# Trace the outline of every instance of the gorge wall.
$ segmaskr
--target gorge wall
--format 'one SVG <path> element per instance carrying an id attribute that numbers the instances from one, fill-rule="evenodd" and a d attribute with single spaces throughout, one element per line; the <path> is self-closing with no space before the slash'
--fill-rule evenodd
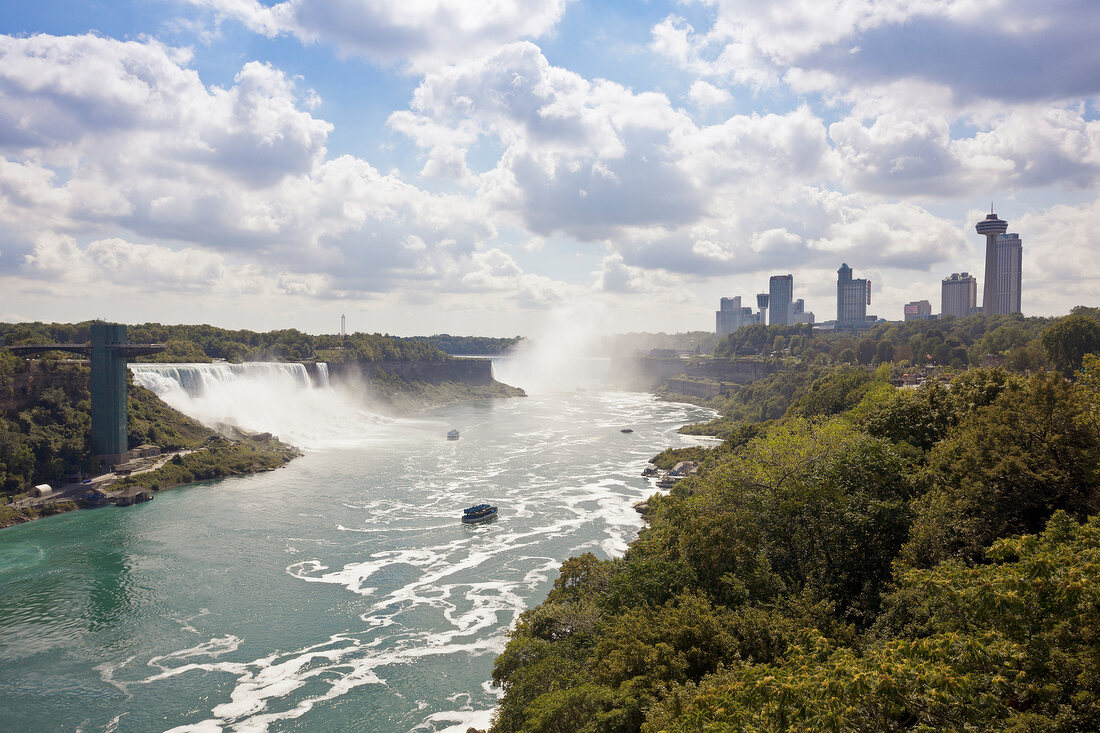
<path id="1" fill-rule="evenodd" d="M 444 361 L 396 361 L 362 362 L 353 361 L 328 364 L 328 378 L 335 382 L 350 379 L 373 380 L 378 370 L 406 381 L 416 381 L 437 384 L 444 382 L 455 382 L 477 386 L 486 386 L 492 384 L 492 362 L 488 359 L 470 359 L 454 358 Z M 307 364 L 312 379 L 318 380 L 316 365 Z"/>

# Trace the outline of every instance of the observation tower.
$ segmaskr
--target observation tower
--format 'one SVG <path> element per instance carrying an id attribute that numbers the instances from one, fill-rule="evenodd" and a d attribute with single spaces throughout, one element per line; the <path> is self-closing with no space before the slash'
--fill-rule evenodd
<path id="1" fill-rule="evenodd" d="M 983 315 L 989 316 L 994 314 L 994 287 L 997 276 L 997 236 L 1007 232 L 1007 221 L 1001 219 L 993 212 L 991 206 L 991 212 L 984 220 L 977 223 L 976 228 L 977 233 L 986 237 L 986 250 L 982 308 Z"/>

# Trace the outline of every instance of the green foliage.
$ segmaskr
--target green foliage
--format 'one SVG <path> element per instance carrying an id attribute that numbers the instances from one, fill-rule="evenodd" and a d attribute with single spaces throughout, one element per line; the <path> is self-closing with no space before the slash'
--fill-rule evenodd
<path id="1" fill-rule="evenodd" d="M 267 360 L 282 361 L 340 361 L 355 360 L 371 362 L 387 360 L 409 360 L 440 361 L 449 357 L 426 339 L 404 339 L 389 335 L 355 333 L 343 338 L 338 335 L 310 335 L 291 328 L 262 333 L 244 330 L 228 330 L 206 325 L 169 325 L 147 323 L 128 327 L 128 337 L 132 343 L 163 343 L 169 348 L 164 353 L 138 358 L 139 361 L 174 362 L 208 362 L 216 358 L 233 362 Z M 90 321 L 77 324 L 0 324 L 0 336 L 4 336 L 9 344 L 48 343 L 87 343 L 90 337 Z M 0 377 L 4 367 L 0 362 Z"/>
<path id="2" fill-rule="evenodd" d="M 153 392 L 132 383 L 132 378 L 128 387 L 128 442 L 131 447 L 146 444 L 158 445 L 164 451 L 169 451 L 196 448 L 212 436 L 212 431 L 196 421 L 171 408 L 160 400 Z"/>
<path id="3" fill-rule="evenodd" d="M 1074 376 L 1081 368 L 1083 358 L 1086 354 L 1100 352 L 1100 320 L 1081 314 L 1062 317 L 1042 333 L 1041 342 L 1049 359 L 1062 374 L 1068 378 Z"/>
<path id="4" fill-rule="evenodd" d="M 499 338 L 475 336 L 455 336 L 448 334 L 439 334 L 427 337 L 411 337 L 407 340 L 424 342 L 433 346 L 449 355 L 499 355 L 509 353 L 522 341 L 524 337 Z"/>
<path id="5" fill-rule="evenodd" d="M 279 467 L 297 455 L 297 451 L 281 443 L 261 444 L 245 441 L 229 441 L 218 438 L 207 447 L 183 456 L 177 456 L 156 470 L 128 477 L 111 486 L 112 490 L 122 490 L 134 486 L 139 486 L 159 490 L 200 481 L 269 470 Z"/>
<path id="6" fill-rule="evenodd" d="M 649 500 L 648 525 L 621 560 L 571 562 L 545 603 L 524 614 L 499 662 L 495 679 L 505 690 L 492 731 L 597 731 L 1080 731 L 1100 729 L 1100 518 L 1077 524 L 1100 511 L 1100 355 L 1082 354 L 1074 384 L 1055 374 L 964 367 L 991 351 L 1019 364 L 1045 364 L 1038 336 L 1050 321 L 1001 316 L 874 327 L 863 345 L 844 335 L 813 339 L 802 362 L 744 387 L 719 405 L 724 417 L 689 430 L 724 437 L 722 446 L 704 451 L 667 451 L 656 459 L 662 466 L 689 457 L 702 460 L 700 474 Z M 895 387 L 912 353 L 933 354 L 936 377 L 917 389 Z M 830 365 L 829 360 L 858 352 L 876 368 Z"/>
<path id="7" fill-rule="evenodd" d="M 702 446 L 695 446 L 683 448 L 672 448 L 666 449 L 649 461 L 662 470 L 668 470 L 674 467 L 676 463 L 689 460 L 699 462 L 705 461 L 710 456 L 714 449 L 710 449 Z"/>
<path id="8" fill-rule="evenodd" d="M 991 563 L 974 567 L 951 561 L 930 569 L 904 573 L 876 631 L 879 638 L 860 650 L 838 646 L 816 631 L 805 630 L 778 663 L 733 665 L 705 679 L 703 683 L 677 685 L 649 714 L 643 731 L 743 730 L 748 731 L 890 731 L 913 730 L 1066 731 L 1100 730 L 1100 519 L 1081 525 L 1059 512 L 1043 533 L 998 541 L 987 554 Z"/>
<path id="9" fill-rule="evenodd" d="M 773 347 L 784 348 L 796 338 L 800 350 L 801 346 L 815 337 L 810 323 L 786 326 L 782 325 L 767 326 L 759 324 L 745 327 L 719 341 L 714 351 L 714 355 L 721 358 L 770 353 Z"/>
<path id="10" fill-rule="evenodd" d="M 1016 378 L 1005 383 L 1003 390 L 990 404 L 976 408 L 952 434 L 931 449 L 924 480 L 929 490 L 913 504 L 917 514 L 912 536 L 901 557 L 905 563 L 925 567 L 951 557 L 981 560 L 983 549 L 996 538 L 1017 533 L 1039 531 L 1053 513 L 1061 508 L 1081 518 L 1100 510 L 1100 435 L 1088 425 L 1081 393 L 1058 375 L 1038 374 L 1026 380 Z"/>
<path id="11" fill-rule="evenodd" d="M 876 377 L 871 371 L 856 367 L 838 369 L 814 381 L 808 390 L 792 404 L 788 411 L 789 415 L 805 417 L 837 415 L 855 406 L 872 387 Z"/>

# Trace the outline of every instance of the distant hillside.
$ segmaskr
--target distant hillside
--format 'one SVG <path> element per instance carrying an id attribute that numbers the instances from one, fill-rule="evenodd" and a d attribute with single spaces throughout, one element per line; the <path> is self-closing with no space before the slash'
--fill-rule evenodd
<path id="1" fill-rule="evenodd" d="M 373 362 L 389 360 L 412 361 L 439 361 L 449 358 L 438 347 L 422 339 L 411 339 L 379 334 L 313 335 L 290 329 L 262 332 L 223 329 L 207 325 L 167 325 L 149 323 L 128 326 L 128 336 L 132 343 L 164 343 L 169 348 L 164 352 L 138 361 L 175 362 L 209 362 L 217 358 L 232 362 L 255 361 L 358 361 Z M 88 341 L 91 321 L 75 324 L 39 323 L 0 324 L 0 335 L 10 345 L 40 343 L 84 343 Z"/>
<path id="2" fill-rule="evenodd" d="M 423 337 L 413 337 L 409 340 L 420 341 L 431 345 L 450 355 L 501 355 L 510 352 L 522 341 L 524 337 L 499 338 L 475 336 L 455 336 L 448 334 L 438 334 L 433 336 Z"/>

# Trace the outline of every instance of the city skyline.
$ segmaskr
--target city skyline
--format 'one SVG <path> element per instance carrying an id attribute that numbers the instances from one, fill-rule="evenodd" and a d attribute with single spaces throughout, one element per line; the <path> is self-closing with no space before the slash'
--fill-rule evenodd
<path id="1" fill-rule="evenodd" d="M 349 330 L 409 335 L 438 333 L 533 334 L 578 322 L 601 332 L 710 330 L 714 303 L 733 292 L 750 299 L 773 273 L 795 273 L 806 309 L 829 321 L 838 263 L 847 262 L 875 284 L 875 312 L 898 318 L 907 302 L 934 296 L 949 272 L 984 273 L 985 249 L 972 230 L 994 199 L 1027 242 L 1021 281 L 1026 314 L 1060 315 L 1100 291 L 1099 248 L 1091 239 L 1100 220 L 1100 55 L 1087 53 L 1100 8 L 1086 1 L 1041 8 L 1020 0 L 982 0 L 964 5 L 841 2 L 835 9 L 796 3 L 544 0 L 477 5 L 448 0 L 312 0 L 308 13 L 297 0 L 44 1 L 12 4 L 0 18 L 0 321 L 205 322 L 224 327 L 336 333 L 343 314 Z"/>

